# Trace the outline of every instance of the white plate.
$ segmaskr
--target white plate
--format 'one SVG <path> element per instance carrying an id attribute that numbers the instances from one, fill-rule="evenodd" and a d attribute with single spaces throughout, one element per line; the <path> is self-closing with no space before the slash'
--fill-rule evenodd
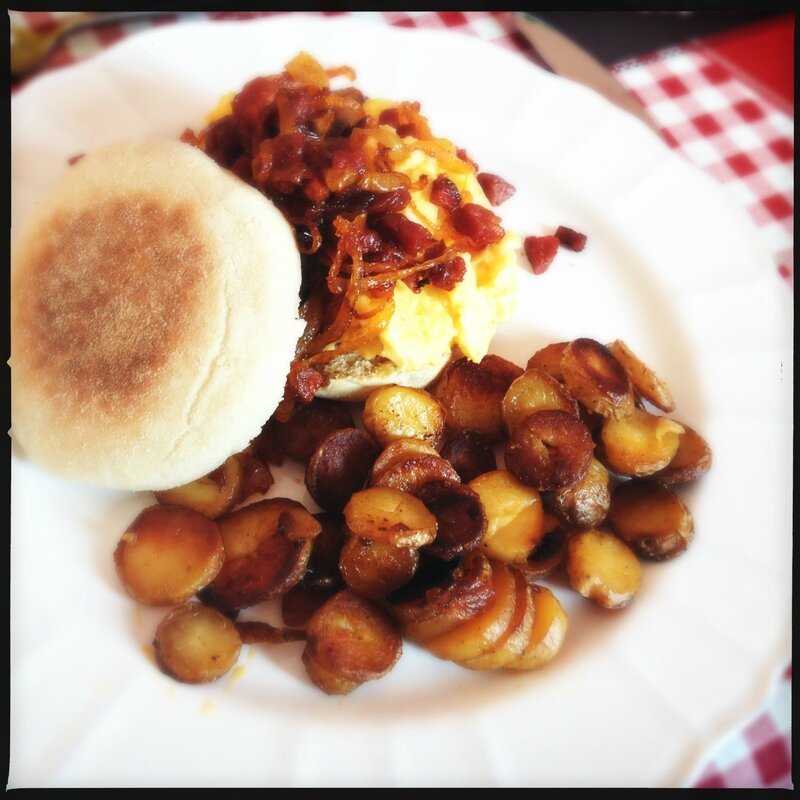
<path id="1" fill-rule="evenodd" d="M 34 81 L 12 101 L 12 196 L 15 227 L 41 192 L 66 168 L 66 158 L 120 137 L 177 137 L 186 126 L 198 127 L 218 97 L 256 75 L 274 72 L 303 48 L 328 65 L 350 63 L 367 95 L 419 100 L 435 131 L 467 148 L 485 170 L 501 174 L 517 186 L 517 194 L 501 209 L 509 226 L 530 235 L 563 223 L 587 233 L 590 243 L 581 255 L 562 251 L 548 272 L 535 278 L 521 262 L 523 295 L 518 315 L 498 332 L 493 350 L 519 362 L 545 343 L 586 335 L 604 341 L 622 337 L 669 382 L 678 401 L 676 417 L 701 431 L 714 447 L 715 465 L 707 477 L 682 493 L 695 515 L 697 538 L 687 553 L 673 562 L 646 567 L 642 592 L 625 612 L 605 614 L 557 589 L 572 615 L 568 641 L 557 660 L 539 673 L 479 675 L 439 661 L 410 645 L 392 673 L 344 698 L 329 698 L 310 685 L 300 661 L 301 644 L 246 649 L 234 676 L 205 687 L 180 686 L 154 667 L 148 644 L 162 612 L 138 608 L 124 595 L 113 571 L 112 553 L 120 532 L 152 497 L 100 491 L 50 477 L 12 455 L 12 721 L 10 786 L 679 786 L 714 738 L 754 709 L 790 652 L 791 536 L 791 302 L 748 219 L 709 180 L 686 165 L 638 122 L 581 87 L 543 73 L 518 56 L 464 35 L 432 31 L 403 31 L 361 21 L 322 20 L 293 15 L 259 22 L 188 23 L 137 35 L 88 62 Z M 307 497 L 297 474 L 285 474 L 275 491 Z"/>

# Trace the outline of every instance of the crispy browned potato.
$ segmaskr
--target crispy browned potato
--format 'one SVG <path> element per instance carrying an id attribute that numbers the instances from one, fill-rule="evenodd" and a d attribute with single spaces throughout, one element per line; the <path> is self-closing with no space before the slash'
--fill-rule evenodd
<path id="1" fill-rule="evenodd" d="M 374 479 L 371 486 L 396 488 L 414 495 L 426 484 L 432 481 L 440 481 L 444 480 L 460 482 L 459 475 L 448 461 L 440 456 L 421 453 L 397 458 Z"/>
<path id="2" fill-rule="evenodd" d="M 441 404 L 427 390 L 396 385 L 379 388 L 371 392 L 364 403 L 362 419 L 365 428 L 382 447 L 400 438 L 411 438 L 420 439 L 427 442 L 437 449 L 444 439 L 445 427 L 445 412 Z"/>
<path id="3" fill-rule="evenodd" d="M 321 508 L 333 511 L 343 509 L 352 494 L 364 487 L 374 460 L 378 453 L 378 446 L 368 434 L 358 428 L 344 428 L 327 435 L 319 444 L 309 460 L 305 475 L 305 482 L 309 493 Z"/>
<path id="4" fill-rule="evenodd" d="M 456 481 L 447 480 L 429 482 L 420 489 L 417 496 L 435 516 L 437 521 L 437 534 L 435 540 L 425 547 L 426 552 L 438 558 L 449 560 L 475 549 L 482 543 L 487 529 L 488 521 L 479 495 L 472 489 Z"/>
<path id="5" fill-rule="evenodd" d="M 219 467 L 207 475 L 189 483 L 175 488 L 154 492 L 157 502 L 167 505 L 178 505 L 193 509 L 212 519 L 217 518 L 231 509 L 244 497 L 244 473 L 241 461 L 237 456 L 231 456 Z"/>
<path id="6" fill-rule="evenodd" d="M 423 644 L 430 639 L 451 630 L 462 622 L 480 613 L 493 602 L 495 592 L 492 580 L 492 565 L 484 554 L 474 551 L 465 556 L 445 578 L 432 587 L 426 587 L 409 598 L 391 603 L 392 613 L 402 626 L 406 637 L 415 642 Z"/>
<path id="7" fill-rule="evenodd" d="M 505 632 L 498 640 L 492 648 L 475 657 L 459 662 L 463 667 L 476 670 L 494 670 L 504 668 L 511 662 L 518 661 L 528 647 L 533 630 L 535 615 L 535 607 L 533 602 L 532 589 L 520 571 L 514 567 L 507 567 L 514 578 L 516 591 L 514 613 Z"/>
<path id="8" fill-rule="evenodd" d="M 665 413 L 671 413 L 675 408 L 675 404 L 668 386 L 657 374 L 643 363 L 624 341 L 618 339 L 608 345 L 608 349 L 616 358 L 627 372 L 636 393 L 642 398 Z"/>
<path id="9" fill-rule="evenodd" d="M 508 431 L 512 431 L 525 417 L 536 411 L 554 409 L 562 410 L 576 417 L 579 417 L 579 407 L 577 402 L 561 383 L 545 371 L 530 367 L 519 377 L 513 381 L 504 397 L 502 405 L 503 415 Z"/>
<path id="10" fill-rule="evenodd" d="M 545 372 L 553 377 L 558 381 L 563 383 L 563 375 L 561 367 L 561 361 L 563 353 L 569 342 L 558 342 L 549 344 L 538 350 L 531 356 L 526 365 L 526 369 L 534 368 Z"/>
<path id="11" fill-rule="evenodd" d="M 618 609 L 628 605 L 641 585 L 642 570 L 640 562 L 633 550 L 620 539 L 604 530 L 591 529 L 575 533 L 567 541 L 567 553 L 566 568 L 571 586 L 580 594 L 603 608 Z"/>
<path id="12" fill-rule="evenodd" d="M 223 539 L 218 524 L 192 509 L 179 506 L 154 505 L 142 511 L 128 527 L 120 539 L 114 553 L 116 571 L 127 592 L 138 602 L 149 605 L 172 605 L 183 603 L 214 579 L 222 568 L 224 557 Z"/>
<path id="13" fill-rule="evenodd" d="M 494 601 L 478 614 L 460 623 L 450 630 L 432 638 L 423 643 L 426 649 L 440 658 L 461 663 L 495 650 L 503 640 L 513 622 L 516 607 L 517 585 L 514 574 L 504 562 L 492 561 L 492 581 L 494 588 Z"/>
<path id="14" fill-rule="evenodd" d="M 345 507 L 344 515 L 347 526 L 352 533 L 363 538 L 399 547 L 421 547 L 432 542 L 436 535 L 436 518 L 419 499 L 405 491 L 389 487 L 370 487 L 354 494 Z"/>
<path id="15" fill-rule="evenodd" d="M 693 481 L 705 474 L 710 469 L 712 462 L 712 451 L 707 441 L 694 430 L 682 424 L 684 431 L 680 436 L 678 448 L 674 456 L 667 466 L 653 474 L 653 478 L 666 486 Z"/>
<path id="16" fill-rule="evenodd" d="M 196 684 L 211 682 L 225 675 L 235 664 L 238 659 L 241 647 L 241 640 L 235 624 L 223 614 L 198 602 L 192 601 L 173 609 L 161 622 L 157 628 L 153 644 L 157 663 L 164 672 L 181 682 Z"/>
<path id="17" fill-rule="evenodd" d="M 502 410 L 502 401 L 512 381 L 521 375 L 523 370 L 512 362 L 495 355 L 486 355 L 479 364 L 466 358 L 458 359 L 447 367 L 435 387 L 434 393 L 445 409 L 448 428 L 454 432 L 472 430 L 480 432 L 492 443 L 502 441 L 506 434 Z"/>
<path id="18" fill-rule="evenodd" d="M 506 668 L 520 670 L 531 670 L 540 668 L 551 661 L 561 648 L 564 642 L 568 628 L 568 616 L 552 591 L 546 587 L 535 585 L 531 587 L 534 610 L 534 617 L 532 631 L 525 651 L 517 658 L 507 663 Z"/>
<path id="19" fill-rule="evenodd" d="M 609 419 L 601 427 L 598 455 L 608 468 L 616 474 L 629 477 L 647 477 L 667 467 L 676 455 L 684 429 L 680 424 L 669 418 L 652 414 L 638 407 L 630 416 L 623 420 Z"/>
<path id="20" fill-rule="evenodd" d="M 225 547 L 225 561 L 217 576 L 200 594 L 204 602 L 226 612 L 245 608 L 280 595 L 299 582 L 306 570 L 314 538 L 322 530 L 319 522 L 298 502 L 285 498 L 272 498 L 251 504 L 220 518 L 218 522 Z"/>
<path id="21" fill-rule="evenodd" d="M 615 356 L 602 344 L 592 339 L 579 338 L 570 342 L 564 349 L 561 362 L 561 368 L 565 385 L 571 394 L 590 411 L 601 414 L 605 418 L 623 419 L 632 413 L 635 406 L 633 389 L 627 373 Z"/>
<path id="22" fill-rule="evenodd" d="M 307 462 L 322 439 L 338 429 L 354 427 L 354 418 L 350 406 L 346 403 L 315 397 L 307 404 L 296 404 L 288 420 L 281 422 L 273 418 L 267 423 L 254 444 L 256 453 L 270 462 L 278 464 L 282 463 L 283 457 L 288 457 L 301 463 Z"/>
<path id="23" fill-rule="evenodd" d="M 680 498 L 667 488 L 653 481 L 633 480 L 621 484 L 613 491 L 608 521 L 615 533 L 641 557 L 660 561 L 672 558 L 684 552 L 693 539 L 694 531 L 693 516 Z"/>
<path id="24" fill-rule="evenodd" d="M 429 443 L 419 439 L 403 437 L 388 444 L 377 456 L 372 466 L 369 479 L 370 485 L 375 485 L 375 481 L 379 479 L 383 472 L 395 463 L 409 456 L 422 454 L 435 456 L 439 455 L 438 451 Z"/>
<path id="25" fill-rule="evenodd" d="M 382 677 L 392 669 L 402 653 L 402 639 L 396 623 L 377 603 L 360 597 L 348 589 L 339 592 L 319 608 L 310 619 L 306 628 L 307 642 L 302 658 L 309 676 L 314 683 L 327 694 L 348 694 L 367 681 Z"/>
<path id="26" fill-rule="evenodd" d="M 497 463 L 494 448 L 488 439 L 482 434 L 476 431 L 466 430 L 455 433 L 444 445 L 441 452 L 442 457 L 449 461 L 456 471 L 463 482 L 467 483 L 482 473 L 491 471 L 497 468 Z"/>
<path id="27" fill-rule="evenodd" d="M 479 476 L 467 485 L 480 497 L 487 520 L 487 526 L 481 547 L 484 552 L 491 557 L 506 562 L 524 561 L 538 544 L 543 536 L 544 511 L 540 493 L 536 489 L 521 482 L 506 470 L 496 470 Z"/>
<path id="28" fill-rule="evenodd" d="M 522 482 L 541 491 L 554 490 L 572 485 L 584 477 L 593 459 L 594 444 L 588 430 L 584 424 L 569 413 L 559 410 L 545 410 L 533 413 L 518 423 L 512 432 L 505 450 L 505 464 L 507 469 Z"/>
<path id="29" fill-rule="evenodd" d="M 411 547 L 398 547 L 388 544 L 366 540 L 356 536 L 349 536 L 340 553 L 340 572 L 346 585 L 358 595 L 371 599 L 379 599 L 409 582 L 416 571 L 419 561 L 419 550 Z"/>
<path id="30" fill-rule="evenodd" d="M 601 462 L 593 458 L 588 469 L 583 477 L 573 485 L 542 494 L 546 509 L 552 511 L 564 524 L 579 528 L 599 527 L 607 516 L 610 500 L 610 475 Z"/>

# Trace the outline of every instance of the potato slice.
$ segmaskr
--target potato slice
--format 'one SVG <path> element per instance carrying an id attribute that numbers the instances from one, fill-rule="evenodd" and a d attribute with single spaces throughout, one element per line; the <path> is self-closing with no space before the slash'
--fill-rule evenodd
<path id="1" fill-rule="evenodd" d="M 517 582 L 511 569 L 503 562 L 495 561 L 492 565 L 492 580 L 495 592 L 494 600 L 487 608 L 477 615 L 459 624 L 455 628 L 430 639 L 425 644 L 426 649 L 438 657 L 461 664 L 466 661 L 493 651 L 504 638 L 514 619 L 517 595 Z"/>
<path id="2" fill-rule="evenodd" d="M 616 358 L 627 372 L 637 394 L 652 405 L 666 413 L 671 413 L 675 408 L 675 404 L 668 386 L 655 372 L 645 365 L 627 345 L 624 341 L 618 339 L 608 345 L 608 349 Z"/>
<path id="3" fill-rule="evenodd" d="M 327 694 L 348 694 L 367 681 L 382 677 L 392 669 L 402 653 L 402 639 L 396 624 L 377 603 L 360 597 L 347 589 L 339 592 L 319 608 L 310 619 L 306 629 L 307 641 L 302 658 L 308 674 L 312 681 Z"/>
<path id="4" fill-rule="evenodd" d="M 479 614 L 493 602 L 495 593 L 492 577 L 492 566 L 488 558 L 481 553 L 473 552 L 465 556 L 462 560 L 439 585 L 428 588 L 420 594 L 391 605 L 392 612 L 403 627 L 405 636 L 411 640 L 421 644 L 456 627 L 460 623 Z"/>
<path id="5" fill-rule="evenodd" d="M 440 402 L 424 389 L 393 385 L 376 389 L 369 394 L 364 404 L 362 419 L 365 428 L 382 447 L 400 438 L 416 438 L 427 442 L 437 449 L 443 441 L 445 430 L 445 412 Z"/>
<path id="6" fill-rule="evenodd" d="M 314 539 L 311 553 L 309 559 L 306 572 L 302 579 L 303 586 L 311 590 L 322 591 L 343 588 L 343 583 L 339 570 L 339 555 L 347 536 L 347 532 L 343 514 L 336 512 L 322 512 L 314 515 L 315 520 L 321 525 L 321 531 Z"/>
<path id="7" fill-rule="evenodd" d="M 218 521 L 225 547 L 225 561 L 218 575 L 200 594 L 204 602 L 226 612 L 245 608 L 280 595 L 299 582 L 305 573 L 311 552 L 313 540 L 320 532 L 322 526 L 300 503 L 286 498 L 273 498 L 254 503 L 229 514 Z"/>
<path id="8" fill-rule="evenodd" d="M 594 450 L 594 444 L 588 430 L 584 424 L 569 413 L 559 410 L 541 410 L 528 416 L 518 423 L 512 432 L 505 450 L 505 466 L 520 481 L 541 491 L 554 490 L 573 485 L 584 477 L 592 461 Z"/>
<path id="9" fill-rule="evenodd" d="M 463 482 L 467 483 L 479 475 L 497 469 L 497 463 L 494 448 L 487 438 L 482 434 L 476 431 L 467 430 L 458 432 L 447 441 L 443 447 L 441 453 L 442 457 L 449 461 L 456 471 Z"/>
<path id="10" fill-rule="evenodd" d="M 570 486 L 542 494 L 545 507 L 552 511 L 565 525 L 580 528 L 600 527 L 607 515 L 611 498 L 609 473 L 600 461 L 593 458 L 585 475 L 578 481 Z"/>
<path id="11" fill-rule="evenodd" d="M 378 446 L 368 434 L 358 428 L 344 428 L 327 435 L 319 444 L 309 460 L 305 475 L 305 482 L 309 493 L 321 508 L 332 511 L 343 509 L 352 494 L 364 487 L 375 458 L 378 453 Z"/>
<path id="12" fill-rule="evenodd" d="M 576 533 L 567 540 L 567 555 L 566 568 L 571 586 L 580 594 L 603 608 L 610 609 L 621 609 L 630 602 L 640 587 L 642 575 L 641 565 L 633 550 L 620 539 L 606 531 L 592 529 Z"/>
<path id="13" fill-rule="evenodd" d="M 435 540 L 425 548 L 426 552 L 444 560 L 451 560 L 478 547 L 483 541 L 487 529 L 488 521 L 479 495 L 472 489 L 455 480 L 429 482 L 422 487 L 417 496 L 435 516 L 437 521 L 437 534 Z"/>
<path id="14" fill-rule="evenodd" d="M 632 413 L 635 406 L 633 389 L 627 372 L 611 352 L 602 344 L 592 339 L 578 338 L 569 343 L 564 349 L 561 361 L 561 367 L 565 385 L 571 394 L 590 411 L 601 414 L 604 418 L 624 419 Z"/>
<path id="15" fill-rule="evenodd" d="M 600 434 L 601 448 L 597 454 L 613 473 L 628 477 L 647 477 L 667 467 L 677 453 L 684 428 L 678 423 L 666 417 L 654 415 L 637 407 L 630 416 L 623 420 L 609 419 L 603 424 Z"/>
<path id="16" fill-rule="evenodd" d="M 175 605 L 186 601 L 214 579 L 222 568 L 224 557 L 223 539 L 218 525 L 197 511 L 179 506 L 154 505 L 143 510 L 128 527 L 120 539 L 114 553 L 116 571 L 127 592 L 138 602 L 149 605 Z"/>
<path id="17" fill-rule="evenodd" d="M 535 489 L 522 483 L 506 470 L 497 470 L 483 474 L 467 484 L 480 498 L 487 520 L 487 525 L 481 548 L 488 556 L 506 562 L 517 562 L 526 559 L 539 543 L 544 534 L 544 512 L 540 493 Z"/>
<path id="18" fill-rule="evenodd" d="M 530 670 L 537 669 L 550 662 L 559 651 L 564 643 L 568 627 L 568 616 L 552 591 L 545 586 L 535 585 L 531 587 L 534 610 L 533 626 L 527 646 L 521 655 L 506 664 L 506 668 L 517 670 Z"/>
<path id="19" fill-rule="evenodd" d="M 177 505 L 193 509 L 207 517 L 214 519 L 227 512 L 237 504 L 244 496 L 244 472 L 242 463 L 238 456 L 231 456 L 219 467 L 207 475 L 182 486 L 155 492 L 155 497 L 158 502 L 167 505 Z"/>
<path id="20" fill-rule="evenodd" d="M 579 407 L 577 402 L 562 384 L 546 372 L 535 368 L 529 368 L 518 378 L 513 381 L 505 395 L 502 404 L 503 415 L 508 431 L 512 431 L 528 415 L 536 411 L 556 409 L 564 411 L 576 417 L 579 417 Z"/>
<path id="21" fill-rule="evenodd" d="M 409 547 L 398 547 L 388 544 L 366 540 L 356 536 L 349 536 L 340 553 L 340 572 L 346 585 L 358 595 L 370 599 L 379 599 L 409 582 L 416 571 L 419 561 L 419 550 Z"/>
<path id="22" fill-rule="evenodd" d="M 535 617 L 535 608 L 533 600 L 532 589 L 521 572 L 514 567 L 509 568 L 515 579 L 516 593 L 514 614 L 506 631 L 492 649 L 478 656 L 460 662 L 463 667 L 475 670 L 494 670 L 506 667 L 511 662 L 519 659 L 528 647 L 532 634 Z"/>
<path id="23" fill-rule="evenodd" d="M 545 372 L 563 384 L 564 379 L 561 365 L 561 361 L 565 349 L 570 342 L 558 342 L 549 344 L 538 350 L 531 356 L 526 365 L 526 369 L 534 368 Z"/>
<path id="24" fill-rule="evenodd" d="M 347 526 L 352 533 L 365 539 L 384 543 L 399 547 L 421 547 L 432 542 L 436 535 L 436 518 L 419 499 L 405 491 L 389 487 L 370 487 L 354 494 L 344 508 L 344 515 Z"/>
<path id="25" fill-rule="evenodd" d="M 384 469 L 371 484 L 376 487 L 388 487 L 398 489 L 415 495 L 428 483 L 432 481 L 441 481 L 460 482 L 460 477 L 451 464 L 445 459 L 438 455 L 420 453 L 397 458 L 391 465 Z"/>
<path id="26" fill-rule="evenodd" d="M 174 609 L 160 622 L 155 634 L 154 647 L 156 662 L 164 672 L 179 681 L 194 684 L 207 683 L 218 679 L 230 671 L 238 659 L 241 647 L 241 640 L 235 624 L 223 614 L 194 600 Z"/>
<path id="27" fill-rule="evenodd" d="M 409 456 L 423 454 L 435 456 L 439 455 L 438 451 L 429 443 L 423 440 L 407 437 L 403 437 L 388 444 L 377 456 L 372 466 L 369 479 L 370 485 L 375 485 L 375 481 L 379 479 L 381 474 L 395 463 Z"/>
<path id="28" fill-rule="evenodd" d="M 615 533 L 641 557 L 660 561 L 672 558 L 685 551 L 694 536 L 693 516 L 680 498 L 670 490 L 653 481 L 632 480 L 621 484 L 613 491 L 608 521 Z"/>
<path id="29" fill-rule="evenodd" d="M 453 432 L 473 430 L 482 434 L 493 444 L 505 439 L 506 433 L 502 410 L 502 401 L 512 381 L 521 375 L 523 370 L 512 362 L 495 355 L 486 355 L 479 364 L 466 358 L 458 359 L 447 367 L 435 387 L 434 394 L 445 409 L 447 426 Z"/>
<path id="30" fill-rule="evenodd" d="M 712 452 L 708 442 L 693 429 L 682 424 L 684 431 L 680 436 L 678 448 L 674 456 L 667 466 L 653 474 L 653 478 L 664 485 L 669 486 L 675 484 L 693 481 L 705 474 L 710 468 L 712 464 Z"/>

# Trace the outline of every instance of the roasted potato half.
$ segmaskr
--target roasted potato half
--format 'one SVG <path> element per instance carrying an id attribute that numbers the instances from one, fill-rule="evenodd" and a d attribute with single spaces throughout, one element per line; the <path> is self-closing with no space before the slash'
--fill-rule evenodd
<path id="1" fill-rule="evenodd" d="M 663 468 L 653 474 L 653 478 L 664 485 L 670 485 L 689 482 L 697 479 L 706 473 L 710 469 L 712 462 L 712 452 L 708 442 L 693 429 L 682 424 L 683 432 L 680 437 L 677 451 L 670 462 Z"/>
<path id="2" fill-rule="evenodd" d="M 348 529 L 354 534 L 370 541 L 380 542 L 397 547 L 421 547 L 432 542 L 436 535 L 436 518 L 425 506 L 423 502 L 407 492 L 389 487 L 370 487 L 354 494 L 344 508 L 344 516 Z"/>
<path id="3" fill-rule="evenodd" d="M 306 628 L 307 641 L 302 658 L 310 679 L 327 694 L 336 695 L 349 694 L 365 682 L 382 677 L 392 669 L 402 653 L 402 639 L 397 625 L 381 606 L 346 589 L 339 592 L 323 604 L 312 616 Z"/>
<path id="4" fill-rule="evenodd" d="M 403 438 L 421 439 L 437 449 L 443 442 L 445 431 L 445 411 L 441 404 L 427 390 L 396 385 L 378 388 L 370 393 L 364 404 L 362 419 L 365 428 L 383 448 L 393 441 Z"/>
<path id="5" fill-rule="evenodd" d="M 594 443 L 586 426 L 579 419 L 562 410 L 543 410 L 532 413 L 519 422 L 512 431 L 505 450 L 505 467 L 520 481 L 540 491 L 554 490 L 573 485 L 584 477 L 592 461 L 594 450 Z"/>
<path id="6" fill-rule="evenodd" d="M 378 446 L 368 434 L 357 428 L 344 428 L 330 433 L 322 439 L 309 459 L 305 475 L 305 482 L 309 493 L 321 508 L 331 511 L 339 511 L 343 509 L 352 494 L 364 487 L 375 459 L 378 453 Z"/>
<path id="7" fill-rule="evenodd" d="M 540 668 L 551 661 L 560 650 L 565 640 L 568 627 L 568 616 L 555 595 L 549 588 L 534 584 L 531 588 L 533 611 L 533 626 L 526 648 L 519 656 L 508 662 L 505 666 L 510 669 L 521 670 L 531 670 Z"/>
<path id="8" fill-rule="evenodd" d="M 599 527 L 607 517 L 611 495 L 611 484 L 609 472 L 598 459 L 593 458 L 584 476 L 572 485 L 544 493 L 543 498 L 546 508 L 551 511 L 566 525 L 578 528 L 586 528 Z"/>
<path id="9" fill-rule="evenodd" d="M 648 477 L 666 468 L 676 455 L 684 429 L 680 424 L 666 417 L 652 414 L 642 409 L 636 408 L 626 419 L 609 419 L 603 424 L 600 434 L 600 447 L 597 453 L 609 469 L 618 475 L 629 477 Z"/>
<path id="10" fill-rule="evenodd" d="M 160 622 L 153 642 L 156 662 L 163 671 L 178 681 L 195 684 L 207 683 L 218 679 L 230 671 L 238 659 L 241 647 L 241 639 L 235 624 L 221 612 L 193 600 L 174 609 Z"/>
<path id="11" fill-rule="evenodd" d="M 635 406 L 634 391 L 627 372 L 608 348 L 593 339 L 579 338 L 570 342 L 563 350 L 560 367 L 565 385 L 571 394 L 590 411 L 600 414 L 606 418 L 623 419 L 631 414 Z"/>
<path id="12" fill-rule="evenodd" d="M 280 595 L 299 582 L 306 570 L 312 548 L 313 539 L 320 533 L 321 525 L 300 503 L 286 498 L 273 498 L 250 504 L 218 520 L 225 548 L 225 561 L 217 576 L 201 593 L 203 601 L 225 612 L 245 608 Z"/>
<path id="13" fill-rule="evenodd" d="M 507 428 L 510 432 L 528 415 L 536 411 L 557 409 L 579 417 L 579 404 L 561 383 L 545 371 L 530 367 L 519 377 L 513 381 L 504 397 L 502 405 L 503 415 Z"/>
<path id="14" fill-rule="evenodd" d="M 608 349 L 615 357 L 627 372 L 637 395 L 665 413 L 671 413 L 676 408 L 668 385 L 635 354 L 624 341 L 618 339 L 608 345 Z"/>
<path id="15" fill-rule="evenodd" d="M 217 518 L 231 509 L 244 497 L 244 481 L 245 475 L 242 462 L 238 456 L 231 456 L 219 467 L 207 475 L 182 486 L 154 492 L 157 502 L 167 505 L 177 505 L 190 508 L 212 519 Z"/>
<path id="16" fill-rule="evenodd" d="M 620 539 L 607 531 L 592 529 L 575 533 L 567 541 L 566 569 L 571 586 L 580 594 L 605 609 L 618 609 L 628 605 L 640 587 L 642 575 L 641 564 L 632 549 Z"/>
<path id="17" fill-rule="evenodd" d="M 411 547 L 399 547 L 380 542 L 370 541 L 357 536 L 350 536 L 341 550 L 339 568 L 345 584 L 358 595 L 371 599 L 380 599 L 410 581 L 416 571 L 419 561 L 419 550 Z"/>
<path id="18" fill-rule="evenodd" d="M 184 602 L 212 581 L 222 568 L 225 555 L 222 536 L 218 524 L 197 511 L 181 506 L 154 505 L 143 510 L 128 527 L 120 539 L 114 553 L 116 571 L 128 594 L 141 603 L 149 605 L 176 605 Z"/>
<path id="19" fill-rule="evenodd" d="M 673 558 L 686 550 L 694 536 L 693 518 L 688 508 L 679 497 L 667 488 L 653 481 L 630 480 L 617 486 L 612 495 L 608 521 L 615 533 L 641 557 L 659 561 Z"/>
<path id="20" fill-rule="evenodd" d="M 524 561 L 540 542 L 544 534 L 544 511 L 540 493 L 535 489 L 521 482 L 506 470 L 496 470 L 479 476 L 467 485 L 480 497 L 488 525 L 480 548 L 490 557 L 506 562 Z"/>
<path id="21" fill-rule="evenodd" d="M 524 370 L 507 360 L 495 355 L 487 355 L 478 364 L 465 358 L 458 359 L 446 368 L 435 387 L 434 393 L 445 409 L 447 426 L 453 432 L 470 430 L 477 431 L 493 443 L 501 442 L 506 435 L 502 409 L 503 399 L 510 385 Z"/>

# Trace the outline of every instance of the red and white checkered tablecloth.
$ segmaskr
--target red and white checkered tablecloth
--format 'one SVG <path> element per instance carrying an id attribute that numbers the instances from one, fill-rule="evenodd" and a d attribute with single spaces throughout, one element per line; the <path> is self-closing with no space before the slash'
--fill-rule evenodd
<path id="1" fill-rule="evenodd" d="M 612 66 L 616 77 L 638 97 L 661 130 L 668 143 L 692 163 L 711 174 L 752 217 L 789 291 L 793 283 L 793 218 L 794 137 L 793 108 L 721 58 L 701 40 Z M 759 711 L 720 740 L 701 769 L 694 785 L 701 788 L 793 788 L 791 769 L 791 665 L 787 666 Z M 509 12 L 480 11 L 390 12 L 315 12 L 328 15 L 349 14 L 400 27 L 445 28 L 480 38 L 524 54 L 539 63 L 538 57 L 524 38 L 515 29 Z M 155 25 L 174 24 L 186 19 L 207 18 L 220 21 L 294 12 L 193 12 L 141 18 L 77 33 L 57 48 L 37 74 L 82 60 L 126 37 Z M 11 11 L 12 22 L 45 30 L 56 22 L 61 13 Z M 19 91 L 26 81 L 12 83 L 12 91 Z"/>

